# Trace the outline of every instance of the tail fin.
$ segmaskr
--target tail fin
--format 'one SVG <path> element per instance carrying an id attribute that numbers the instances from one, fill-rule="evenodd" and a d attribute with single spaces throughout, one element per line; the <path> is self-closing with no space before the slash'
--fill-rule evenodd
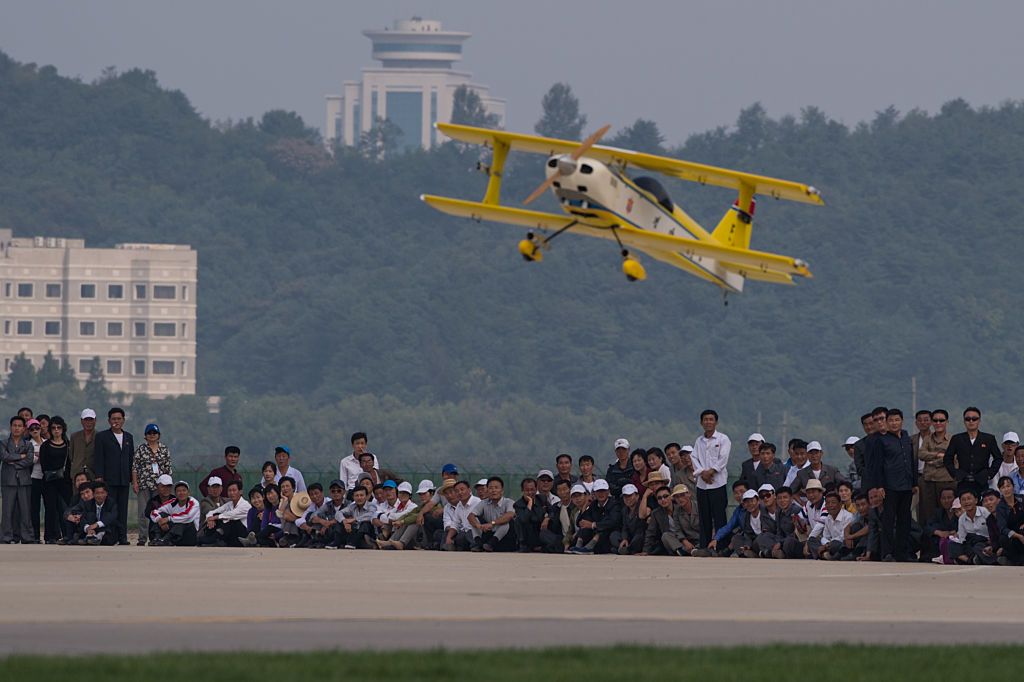
<path id="1" fill-rule="evenodd" d="M 712 233 L 712 237 L 724 244 L 738 248 L 750 249 L 752 223 L 757 200 L 751 195 L 744 197 L 742 192 L 740 196 L 729 209 L 720 221 Z"/>

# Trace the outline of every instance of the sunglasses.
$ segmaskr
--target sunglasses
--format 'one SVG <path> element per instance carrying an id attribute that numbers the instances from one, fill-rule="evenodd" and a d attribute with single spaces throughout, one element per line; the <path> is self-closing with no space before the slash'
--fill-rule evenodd
<path id="1" fill-rule="evenodd" d="M 774 495 L 774 493 L 766 491 L 766 492 L 759 493 L 759 497 L 762 498 L 766 498 L 770 497 Z"/>
<path id="2" fill-rule="evenodd" d="M 948 421 L 945 419 L 931 419 L 932 423 L 945 423 Z"/>
<path id="3" fill-rule="evenodd" d="M 964 417 L 964 421 L 967 422 L 975 422 L 980 421 L 980 417 Z"/>
<path id="4" fill-rule="evenodd" d="M 33 426 L 28 428 L 31 431 L 37 430 L 41 430 L 41 427 L 37 425 Z"/>
<path id="5" fill-rule="evenodd" d="M 661 495 L 656 498 L 659 501 L 670 499 L 671 495 Z"/>

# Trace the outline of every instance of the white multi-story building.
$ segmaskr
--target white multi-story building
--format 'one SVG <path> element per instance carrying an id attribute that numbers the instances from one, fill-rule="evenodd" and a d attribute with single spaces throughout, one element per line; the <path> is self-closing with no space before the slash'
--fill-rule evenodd
<path id="1" fill-rule="evenodd" d="M 372 42 L 372 58 L 381 61 L 381 67 L 362 69 L 362 81 L 344 81 L 342 95 L 327 95 L 325 138 L 330 143 L 337 141 L 349 146 L 359 143 L 362 132 L 370 130 L 378 118 L 388 120 L 402 131 L 401 145 L 407 147 L 418 146 L 429 148 L 440 142 L 433 123 L 450 121 L 455 90 L 463 84 L 478 93 L 485 109 L 498 117 L 498 126 L 504 128 L 506 101 L 490 96 L 488 87 L 471 82 L 471 74 L 453 70 L 453 62 L 461 60 L 463 44 L 472 35 L 464 32 L 444 31 L 440 22 L 415 18 L 396 22 L 391 29 L 362 31 Z"/>
<path id="2" fill-rule="evenodd" d="M 0 229 L 0 319 L 2 323 L 0 350 L 4 377 L 18 354 L 25 353 L 38 370 L 48 350 L 59 362 L 69 362 L 81 384 L 87 379 L 93 359 L 99 356 L 109 390 L 116 392 L 161 397 L 195 393 L 197 253 L 188 245 L 126 243 L 110 248 L 86 248 L 84 240 L 47 237 L 15 238 L 10 229 Z"/>

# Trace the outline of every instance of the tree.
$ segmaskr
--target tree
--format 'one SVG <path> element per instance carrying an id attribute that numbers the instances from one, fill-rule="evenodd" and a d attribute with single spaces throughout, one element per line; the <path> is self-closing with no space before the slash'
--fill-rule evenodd
<path id="1" fill-rule="evenodd" d="M 361 135 L 359 149 L 362 155 L 372 160 L 380 160 L 395 153 L 399 148 L 403 133 L 402 129 L 389 120 L 377 116 L 372 127 Z"/>
<path id="2" fill-rule="evenodd" d="M 27 357 L 23 351 L 12 362 L 4 387 L 5 394 L 9 398 L 25 394 L 37 387 L 37 374 L 33 364 Z"/>
<path id="3" fill-rule="evenodd" d="M 555 83 L 544 96 L 542 101 L 543 115 L 535 126 L 535 131 L 542 136 L 574 140 L 581 139 L 587 122 L 587 117 L 580 113 L 578 100 L 573 94 L 570 86 L 565 83 Z"/>
<path id="4" fill-rule="evenodd" d="M 276 137 L 297 138 L 309 141 L 315 141 L 319 139 L 319 135 L 317 131 L 306 126 L 302 118 L 295 112 L 280 110 L 272 110 L 265 113 L 259 122 L 259 129 L 266 134 Z"/>
<path id="5" fill-rule="evenodd" d="M 105 405 L 109 403 L 111 395 L 106 386 L 105 379 L 101 363 L 99 356 L 93 357 L 90 365 L 89 374 L 83 390 L 90 405 Z"/>
<path id="6" fill-rule="evenodd" d="M 664 155 L 666 152 L 663 146 L 664 139 L 655 121 L 638 118 L 634 123 L 618 132 L 615 136 L 608 141 L 609 145 L 651 154 Z"/>
<path id="7" fill-rule="evenodd" d="M 70 375 L 70 383 L 68 380 L 69 374 L 62 370 L 61 363 L 53 356 L 52 351 L 48 351 L 44 357 L 42 365 L 36 375 L 36 386 L 41 387 L 57 384 L 76 385 L 73 372 Z"/>
<path id="8" fill-rule="evenodd" d="M 488 112 L 484 106 L 478 93 L 474 90 L 465 85 L 461 85 L 454 91 L 453 106 L 451 118 L 451 123 L 488 128 L 496 128 L 499 122 L 499 118 L 496 114 Z"/>

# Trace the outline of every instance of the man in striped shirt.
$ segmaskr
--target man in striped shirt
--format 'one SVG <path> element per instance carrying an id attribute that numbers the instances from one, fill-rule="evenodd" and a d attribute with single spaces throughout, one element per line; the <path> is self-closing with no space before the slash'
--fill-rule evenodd
<path id="1" fill-rule="evenodd" d="M 198 501 L 190 495 L 189 485 L 183 481 L 179 481 L 174 487 L 174 497 L 152 512 L 149 522 L 158 525 L 157 537 L 151 544 L 155 546 L 196 546 L 200 512 Z"/>

